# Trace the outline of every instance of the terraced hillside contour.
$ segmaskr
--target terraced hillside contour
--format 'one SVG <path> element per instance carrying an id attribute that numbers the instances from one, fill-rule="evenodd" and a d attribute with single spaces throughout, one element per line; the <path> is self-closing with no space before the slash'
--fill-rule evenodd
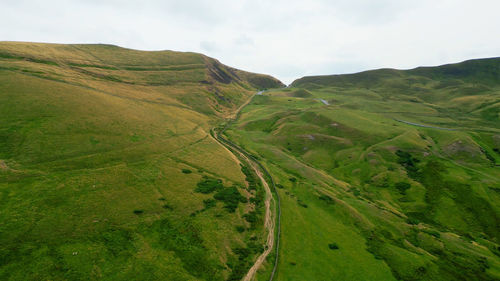
<path id="1" fill-rule="evenodd" d="M 262 252 L 266 237 L 264 229 L 262 187 L 249 180 L 253 175 L 209 135 L 209 130 L 230 115 L 259 89 L 281 87 L 281 82 L 269 76 L 250 73 L 228 67 L 213 59 L 200 54 L 167 51 L 149 52 L 131 50 L 109 45 L 71 45 L 0 42 L 0 279 L 5 280 L 227 280 L 239 280 L 248 271 L 253 260 Z"/>

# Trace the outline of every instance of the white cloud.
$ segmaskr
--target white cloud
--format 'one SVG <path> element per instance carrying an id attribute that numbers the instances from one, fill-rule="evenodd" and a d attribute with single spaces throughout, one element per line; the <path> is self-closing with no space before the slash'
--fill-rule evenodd
<path id="1" fill-rule="evenodd" d="M 435 65 L 479 57 L 500 56 L 500 39 L 498 35 L 500 2 L 493 0 L 423 0 L 419 1 L 399 0 L 315 0 L 303 1 L 285 0 L 265 1 L 197 0 L 171 1 L 151 0 L 137 1 L 97 0 L 52 1 L 2 0 L 0 12 L 0 40 L 9 40 L 68 43 L 107 43 L 144 50 L 157 50 L 164 49 L 201 52 L 214 57 L 229 65 L 251 71 L 272 74 L 288 83 L 304 75 L 343 73 L 383 67 L 409 68 L 421 65 Z"/>

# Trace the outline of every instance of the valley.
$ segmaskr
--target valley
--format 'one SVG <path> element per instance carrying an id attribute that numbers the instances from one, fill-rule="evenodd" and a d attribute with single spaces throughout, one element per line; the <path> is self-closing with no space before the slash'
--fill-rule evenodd
<path id="1" fill-rule="evenodd" d="M 0 280 L 471 280 L 500 280 L 500 58 L 481 59 L 434 67 L 424 67 L 408 70 L 382 69 L 352 74 L 300 77 L 287 87 L 271 76 L 241 71 L 202 54 L 167 51 L 138 51 L 110 45 L 76 45 L 0 42 Z"/>

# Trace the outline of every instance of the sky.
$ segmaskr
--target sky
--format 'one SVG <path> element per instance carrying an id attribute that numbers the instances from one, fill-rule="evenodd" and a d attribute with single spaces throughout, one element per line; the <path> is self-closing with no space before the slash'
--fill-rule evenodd
<path id="1" fill-rule="evenodd" d="M 1 0 L 0 8 L 0 41 L 25 41 L 59 43 L 106 43 L 139 50 L 167 50 L 199 52 L 218 59 L 224 64 L 248 71 L 273 75 L 287 84 L 302 76 L 350 73 L 385 67 L 403 69 L 457 62 L 469 59 L 500 56 L 500 1 L 496 0 L 333 0 L 251 0 L 247 1 L 227 0 L 144 0 L 138 1 L 116 0 L 46 0 L 42 1 L 14 0 Z"/>

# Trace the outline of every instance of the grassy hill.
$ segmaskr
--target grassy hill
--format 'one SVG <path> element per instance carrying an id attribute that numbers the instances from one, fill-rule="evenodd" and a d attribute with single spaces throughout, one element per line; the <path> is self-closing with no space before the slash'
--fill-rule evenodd
<path id="1" fill-rule="evenodd" d="M 228 67 L 213 59 L 200 54 L 167 51 L 149 52 L 132 50 L 109 45 L 71 45 L 0 42 L 0 279 L 5 280 L 201 280 L 238 279 L 248 266 L 248 260 L 259 252 L 265 236 L 260 226 L 253 228 L 244 215 L 259 207 L 252 200 L 259 192 L 248 188 L 244 173 L 233 156 L 209 135 L 209 129 L 237 108 L 258 89 L 280 87 L 282 83 L 269 76 L 250 73 Z"/>
<path id="2" fill-rule="evenodd" d="M 296 80 L 290 88 L 270 91 L 256 97 L 243 111 L 239 120 L 227 133 L 231 139 L 259 158 L 271 172 L 279 186 L 282 205 L 282 234 L 278 280 L 329 280 L 499 280 L 500 273 L 500 59 L 493 58 L 437 67 L 427 67 L 404 71 L 385 69 L 346 75 L 307 77 Z"/>
<path id="3" fill-rule="evenodd" d="M 462 125 L 476 127 L 486 122 L 486 126 L 492 126 L 500 120 L 498 114 L 500 103 L 497 90 L 500 83 L 500 58 L 491 58 L 466 61 L 461 63 L 447 65 L 436 67 L 422 67 L 410 70 L 381 69 L 346 75 L 339 75 L 304 77 L 293 82 L 292 86 L 308 89 L 317 89 L 321 88 L 325 91 L 352 91 L 354 96 L 362 95 L 373 100 L 387 101 L 392 100 L 407 101 L 413 103 L 411 107 L 417 107 L 426 103 L 434 110 L 438 110 L 443 118 L 448 114 L 454 119 L 459 119 Z M 455 125 L 452 120 L 439 120 L 444 125 Z M 467 124 L 466 119 L 472 120 Z"/>

